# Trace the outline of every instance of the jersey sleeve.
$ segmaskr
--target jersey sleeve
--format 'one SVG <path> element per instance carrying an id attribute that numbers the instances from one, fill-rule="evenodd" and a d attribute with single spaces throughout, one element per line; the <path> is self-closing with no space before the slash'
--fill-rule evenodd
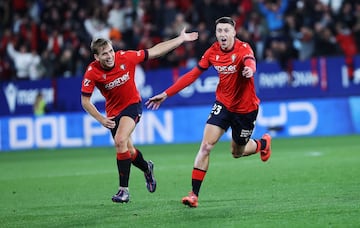
<path id="1" fill-rule="evenodd" d="M 256 60 L 254 56 L 254 53 L 251 47 L 248 43 L 243 43 L 242 45 L 244 46 L 243 53 L 242 61 L 244 65 L 250 67 L 253 71 L 254 73 L 256 70 Z"/>
<path id="2" fill-rule="evenodd" d="M 211 65 L 210 61 L 209 61 L 211 53 L 213 52 L 212 49 L 214 47 L 210 47 L 203 55 L 199 61 L 198 63 L 198 67 L 202 70 L 203 70 L 203 71 L 208 69 Z"/>
<path id="3" fill-rule="evenodd" d="M 172 96 L 174 95 L 183 89 L 188 86 L 196 80 L 201 74 L 202 73 L 201 68 L 198 67 L 194 67 L 194 68 L 185 74 L 181 77 L 171 86 L 167 89 L 166 88 L 165 92 L 168 96 Z"/>
<path id="4" fill-rule="evenodd" d="M 91 66 L 89 66 L 86 71 L 83 78 L 82 83 L 81 91 L 82 95 L 87 96 L 91 96 L 92 92 L 93 93 L 95 86 L 95 81 L 93 77 L 93 73 L 92 70 L 93 70 Z"/>
<path id="5" fill-rule="evenodd" d="M 135 64 L 135 65 L 145 61 L 148 59 L 148 51 L 146 50 L 139 50 L 137 51 L 133 50 L 130 50 L 126 51 L 120 51 L 117 53 L 121 55 L 123 54 L 125 55 L 127 59 Z"/>

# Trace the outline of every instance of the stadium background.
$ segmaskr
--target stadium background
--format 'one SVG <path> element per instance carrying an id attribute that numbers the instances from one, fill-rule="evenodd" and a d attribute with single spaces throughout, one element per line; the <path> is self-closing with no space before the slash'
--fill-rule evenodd
<path id="1" fill-rule="evenodd" d="M 88 48 L 91 39 L 98 36 L 106 36 L 112 40 L 116 48 L 123 49 L 145 48 L 176 35 L 183 26 L 201 33 L 198 41 L 184 45 L 157 61 L 151 61 L 139 66 L 136 77 L 139 89 L 144 100 L 164 89 L 192 66 L 214 39 L 213 23 L 218 16 L 231 15 L 237 22 L 237 36 L 253 45 L 258 61 L 258 71 L 255 76 L 258 94 L 262 101 L 257 127 L 253 136 L 258 137 L 267 130 L 275 137 L 346 135 L 360 133 L 360 85 L 359 58 L 360 4 L 356 1 L 312 1 L 300 0 L 262 1 L 252 0 L 232 1 L 200 1 L 110 1 L 27 1 L 1 1 L 1 25 L 0 130 L 0 152 L 21 149 L 97 146 L 110 146 L 112 142 L 109 132 L 84 113 L 80 104 L 80 87 L 82 72 L 91 58 Z M 211 69 L 191 86 L 164 103 L 161 110 L 155 112 L 144 109 L 143 119 L 134 133 L 134 141 L 138 144 L 152 144 L 198 142 L 201 138 L 203 125 L 212 103 L 217 80 L 215 71 Z M 9 55 L 9 45 L 19 52 L 23 46 L 25 54 L 33 54 L 32 61 L 26 69 L 33 69 L 23 73 L 17 66 L 20 57 Z M 32 113 L 32 106 L 38 91 L 43 93 L 49 109 L 46 115 L 36 118 Z M 278 8 L 279 21 L 272 21 L 270 13 L 263 13 L 262 8 Z M 103 111 L 103 99 L 96 92 L 93 98 L 96 105 Z M 229 140 L 229 133 L 222 140 Z"/>

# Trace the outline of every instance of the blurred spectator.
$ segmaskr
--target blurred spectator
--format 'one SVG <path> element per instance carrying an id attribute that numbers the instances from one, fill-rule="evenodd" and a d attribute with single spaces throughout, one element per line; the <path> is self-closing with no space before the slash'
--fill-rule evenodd
<path id="1" fill-rule="evenodd" d="M 345 62 L 347 67 L 349 79 L 352 80 L 354 77 L 354 58 L 355 56 L 358 52 L 358 48 L 356 45 L 355 38 L 351 30 L 348 26 L 347 24 L 343 24 L 342 22 L 337 22 L 336 27 L 336 39 L 341 49 L 345 56 Z"/>
<path id="2" fill-rule="evenodd" d="M 10 42 L 7 46 L 7 51 L 9 55 L 12 59 L 14 63 L 16 70 L 16 78 L 19 79 L 29 79 L 33 80 L 41 78 L 43 76 L 43 72 L 40 69 L 40 56 L 35 52 L 37 51 L 30 52 L 26 44 L 22 43 L 21 45 L 20 43 L 19 51 L 15 49 L 14 45 Z"/>
<path id="3" fill-rule="evenodd" d="M 125 0 L 125 3 L 123 8 L 124 12 L 124 26 L 121 31 L 123 35 L 123 41 L 126 43 L 130 43 L 133 39 L 134 34 L 132 29 L 136 21 L 142 22 L 143 18 L 144 12 L 142 8 L 143 1 L 141 0 L 138 1 L 138 5 L 134 5 L 132 0 Z"/>
<path id="4" fill-rule="evenodd" d="M 258 12 L 254 11 L 252 13 L 251 11 L 248 19 L 245 23 L 244 28 L 249 31 L 251 35 L 251 38 L 255 44 L 256 56 L 257 60 L 262 60 L 264 56 L 263 49 L 264 51 L 264 45 L 265 39 L 264 39 L 266 31 L 266 26 L 264 22 L 262 20 Z"/>
<path id="5" fill-rule="evenodd" d="M 351 1 L 344 1 L 341 7 L 337 16 L 337 22 L 338 22 L 349 28 L 352 28 L 354 25 L 356 21 L 355 15 L 353 13 L 353 2 Z"/>
<path id="6" fill-rule="evenodd" d="M 185 18 L 183 14 L 179 12 L 175 16 L 173 23 L 169 24 L 165 29 L 164 34 L 165 35 L 169 37 L 173 37 L 178 35 L 185 26 L 188 30 L 191 30 L 191 25 L 185 21 Z"/>
<path id="7" fill-rule="evenodd" d="M 219 18 L 225 16 L 230 16 L 235 15 L 238 9 L 237 4 L 230 0 L 223 0 L 221 1 L 216 1 L 217 14 L 216 18 Z M 247 14 L 245 12 L 241 12 L 245 15 Z M 241 4 L 242 3 L 238 4 L 241 5 Z"/>
<path id="8" fill-rule="evenodd" d="M 236 24 L 236 28 L 234 29 L 238 30 L 241 27 L 246 26 L 245 23 L 248 18 L 250 21 L 250 17 L 255 15 L 250 14 L 253 12 L 255 13 L 257 11 L 252 11 L 253 9 L 252 10 L 253 7 L 252 0 L 243 0 L 238 4 L 232 5 L 232 7 L 237 10 L 235 10 L 231 12 L 233 14 L 228 14 L 232 17 Z M 251 31 L 248 32 L 252 33 Z"/>
<path id="9" fill-rule="evenodd" d="M 77 53 L 76 52 L 75 69 L 75 76 L 79 76 L 81 77 L 87 66 L 92 60 L 92 55 L 89 50 L 87 46 L 83 43 L 81 43 Z"/>
<path id="10" fill-rule="evenodd" d="M 86 30 L 89 35 L 94 39 L 101 37 L 108 39 L 110 38 L 110 28 L 106 23 L 106 15 L 103 15 L 103 13 L 100 8 L 95 8 L 90 13 L 91 17 L 85 19 L 84 24 Z"/>
<path id="11" fill-rule="evenodd" d="M 46 103 L 44 99 L 43 94 L 40 92 L 39 92 L 36 97 L 33 106 L 33 112 L 35 116 L 41 116 L 45 114 L 46 112 Z"/>
<path id="12" fill-rule="evenodd" d="M 12 21 L 11 14 L 11 1 L 9 0 L 4 0 L 0 1 L 0 37 L 3 32 L 3 29 L 9 27 Z"/>
<path id="13" fill-rule="evenodd" d="M 198 62 L 199 59 L 200 61 L 200 59 L 205 52 L 212 44 L 213 43 L 211 39 L 210 38 L 210 32 L 207 28 L 205 23 L 203 22 L 202 22 L 198 24 L 197 30 L 199 34 L 199 38 L 197 42 L 196 41 L 195 56 Z"/>
<path id="14" fill-rule="evenodd" d="M 298 52 L 298 58 L 301 60 L 305 60 L 310 58 L 314 54 L 315 46 L 314 34 L 312 29 L 310 27 L 306 26 L 302 26 L 300 29 L 300 31 L 297 35 L 296 39 L 294 41 L 294 46 L 295 48 Z"/>
<path id="15" fill-rule="evenodd" d="M 0 54 L 0 81 L 6 81 L 11 80 L 14 74 L 10 65 L 10 63 L 6 58 L 5 60 L 4 55 Z"/>
<path id="16" fill-rule="evenodd" d="M 64 45 L 63 35 L 60 33 L 59 32 L 56 28 L 52 30 L 51 34 L 48 38 L 47 49 L 53 54 L 55 58 L 60 56 L 61 53 Z"/>
<path id="17" fill-rule="evenodd" d="M 114 1 L 112 6 L 108 14 L 107 22 L 111 27 L 115 28 L 120 31 L 125 28 L 125 11 L 122 9 L 120 1 Z"/>
<path id="18" fill-rule="evenodd" d="M 360 1 L 359 1 L 355 3 L 354 10 L 355 19 L 355 23 L 352 29 L 353 29 L 353 31 L 356 42 L 357 47 L 360 47 Z"/>
<path id="19" fill-rule="evenodd" d="M 2 36 L 0 40 L 0 55 L 5 55 L 6 53 L 7 46 L 10 41 L 11 43 L 12 37 L 12 33 L 10 28 L 5 28 L 5 29 Z"/>
<path id="20" fill-rule="evenodd" d="M 194 60 L 200 58 L 204 49 L 212 42 L 206 39 L 214 36 L 214 20 L 221 16 L 231 16 L 237 23 L 236 31 L 238 36 L 249 41 L 256 52 L 257 60 L 276 61 L 286 70 L 291 70 L 291 62 L 294 58 L 303 60 L 318 56 L 339 55 L 345 55 L 349 67 L 354 55 L 359 53 L 360 37 L 360 2 L 351 0 L 243 0 L 239 1 L 233 0 L 216 1 L 212 0 L 154 0 L 150 1 L 142 0 L 98 0 L 94 1 L 78 0 L 74 1 L 64 0 L 1 0 L 0 5 L 0 42 L 1 68 L 7 72 L 17 72 L 11 79 L 22 78 L 29 79 L 32 73 L 32 79 L 46 77 L 63 77 L 71 74 L 78 75 L 93 57 L 86 48 L 94 37 L 100 37 L 110 38 L 117 49 L 134 49 L 145 48 L 172 37 L 185 25 L 189 30 L 195 29 L 199 31 L 199 39 L 195 44 L 189 43 L 161 59 L 146 62 L 142 67 L 146 70 L 162 67 L 192 66 Z M 40 58 L 40 67 L 32 67 L 34 74 L 27 69 L 27 76 L 17 76 L 21 68 L 7 50 L 8 44 L 10 40 L 17 44 L 14 50 L 21 53 L 19 44 L 26 44 L 28 54 L 37 53 Z M 339 29 L 338 22 L 348 29 Z M 346 45 L 346 40 L 350 38 L 350 45 Z M 2 80 L 10 77 L 1 75 Z"/>
<path id="21" fill-rule="evenodd" d="M 200 21 L 206 22 L 205 23 L 211 34 L 215 34 L 215 26 L 213 26 L 214 23 L 217 18 L 218 13 L 216 12 L 218 11 L 217 6 L 214 0 L 204 0 L 199 2 L 197 6 L 197 10 L 202 13 L 200 13 Z"/>
<path id="22" fill-rule="evenodd" d="M 44 50 L 41 55 L 41 66 L 43 67 L 44 73 L 44 78 L 51 78 L 55 77 L 55 72 L 56 64 L 54 64 L 55 60 L 54 62 L 53 59 L 49 50 Z"/>
<path id="23" fill-rule="evenodd" d="M 76 63 L 73 54 L 72 50 L 70 47 L 66 47 L 68 48 L 65 48 L 60 57 L 57 71 L 55 74 L 56 76 L 61 77 L 61 76 L 66 77 L 70 77 L 75 75 L 76 69 Z"/>
<path id="24" fill-rule="evenodd" d="M 325 27 L 320 23 L 316 23 L 315 28 L 315 47 L 319 48 L 315 48 L 314 55 L 314 56 L 318 57 L 331 56 L 338 55 L 340 54 L 340 50 L 338 44 L 334 35 L 332 31 L 329 27 Z"/>
<path id="25" fill-rule="evenodd" d="M 270 36 L 279 36 L 282 32 L 282 30 L 284 26 L 284 15 L 287 9 L 288 5 L 288 0 L 258 0 L 258 7 L 260 11 L 264 16 L 265 17 L 270 34 Z"/>
<path id="26" fill-rule="evenodd" d="M 149 7 L 147 12 L 149 17 L 147 23 L 149 23 L 153 24 L 155 31 L 156 29 L 156 34 L 160 35 L 161 37 L 163 29 L 165 26 L 164 16 L 165 14 L 165 8 L 162 2 L 162 0 L 154 0 L 152 4 Z"/>
<path id="27" fill-rule="evenodd" d="M 277 53 L 275 56 L 283 52 L 278 49 L 279 45 L 278 41 L 284 39 L 285 15 L 288 5 L 288 0 L 257 0 L 258 4 L 257 4 L 259 11 L 265 18 L 268 32 L 264 39 L 264 49 L 272 49 L 276 47 L 274 51 Z M 270 51 L 266 51 L 267 53 Z"/>
<path id="28" fill-rule="evenodd" d="M 175 20 L 175 18 L 179 11 L 176 7 L 176 3 L 175 0 L 167 0 L 169 1 L 165 1 L 165 6 L 163 11 L 164 15 L 163 13 L 164 26 L 164 30 L 166 30 L 171 27 L 173 23 Z"/>

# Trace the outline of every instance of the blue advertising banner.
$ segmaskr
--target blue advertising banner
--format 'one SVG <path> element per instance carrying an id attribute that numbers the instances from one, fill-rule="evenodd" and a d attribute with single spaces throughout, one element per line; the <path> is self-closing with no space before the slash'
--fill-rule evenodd
<path id="1" fill-rule="evenodd" d="M 36 96 L 40 91 L 43 95 L 45 100 L 50 109 L 54 101 L 54 96 L 55 92 L 51 80 L 40 80 L 38 81 L 18 81 L 14 82 L 0 83 L 0 116 L 19 114 L 33 114 L 33 106 Z"/>
<path id="2" fill-rule="evenodd" d="M 259 139 L 265 132 L 269 132 L 273 137 L 320 136 L 351 134 L 360 134 L 360 97 L 349 98 L 302 100 L 278 102 L 262 102 L 260 109 L 253 137 Z M 114 144 L 109 130 L 105 128 L 90 116 L 81 111 L 77 113 L 56 114 L 34 117 L 30 115 L 0 118 L 0 151 L 5 151 L 25 149 L 102 146 L 110 146 Z M 156 111 L 144 111 L 142 118 L 132 136 L 135 144 L 155 144 L 201 142 L 204 126 L 208 115 L 211 110 L 211 105 L 201 106 L 182 107 L 172 108 L 162 108 Z M 231 138 L 231 129 L 224 134 L 222 140 L 228 142 Z"/>
<path id="3" fill-rule="evenodd" d="M 346 65 L 343 57 L 322 58 L 318 58 L 305 61 L 295 61 L 289 64 L 288 69 L 283 69 L 276 63 L 268 63 L 262 62 L 258 63 L 255 79 L 257 93 L 262 101 L 270 101 L 315 98 L 322 98 L 360 96 L 360 56 L 356 56 L 354 60 L 354 72 Z M 49 110 L 53 113 L 70 112 L 78 112 L 83 111 L 80 100 L 81 77 L 73 77 L 69 78 L 61 78 L 50 80 L 28 81 L 0 82 L 0 116 L 17 115 L 24 115 L 32 113 L 32 107 L 37 93 L 42 92 L 49 107 Z M 215 92 L 218 81 L 217 73 L 213 67 L 206 71 L 192 84 L 170 99 L 168 99 L 164 102 L 163 107 L 186 106 L 193 105 L 211 105 L 215 98 Z M 186 73 L 189 69 L 163 69 L 144 72 L 139 65 L 136 74 L 136 80 L 139 91 L 144 101 L 150 97 L 163 91 L 177 80 L 182 74 Z M 92 96 L 92 100 L 100 111 L 104 111 L 104 99 L 97 89 Z"/>

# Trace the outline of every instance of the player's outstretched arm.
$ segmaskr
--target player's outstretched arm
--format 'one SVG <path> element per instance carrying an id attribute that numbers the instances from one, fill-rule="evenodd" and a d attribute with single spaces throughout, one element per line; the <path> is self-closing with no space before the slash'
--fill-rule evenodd
<path id="1" fill-rule="evenodd" d="M 160 106 L 163 101 L 165 101 L 168 96 L 167 96 L 166 92 L 162 92 L 162 93 L 156 95 L 148 99 L 148 101 L 146 101 L 145 105 L 146 105 L 148 109 L 155 110 L 157 110 Z"/>
<path id="2" fill-rule="evenodd" d="M 159 57 L 171 51 L 183 43 L 183 42 L 192 41 L 196 40 L 198 37 L 198 32 L 194 32 L 188 33 L 185 32 L 186 28 L 185 28 L 181 31 L 180 35 L 175 38 L 162 42 L 157 44 L 151 48 L 148 49 L 148 54 L 149 54 L 148 58 L 151 59 Z"/>
<path id="3" fill-rule="evenodd" d="M 168 88 L 162 93 L 159 94 L 152 97 L 145 103 L 148 109 L 156 110 L 160 107 L 161 103 L 165 101 L 166 98 L 172 96 L 176 94 L 183 89 L 191 84 L 200 76 L 202 72 L 198 67 L 194 67 L 194 68 L 179 78 L 173 85 Z"/>

